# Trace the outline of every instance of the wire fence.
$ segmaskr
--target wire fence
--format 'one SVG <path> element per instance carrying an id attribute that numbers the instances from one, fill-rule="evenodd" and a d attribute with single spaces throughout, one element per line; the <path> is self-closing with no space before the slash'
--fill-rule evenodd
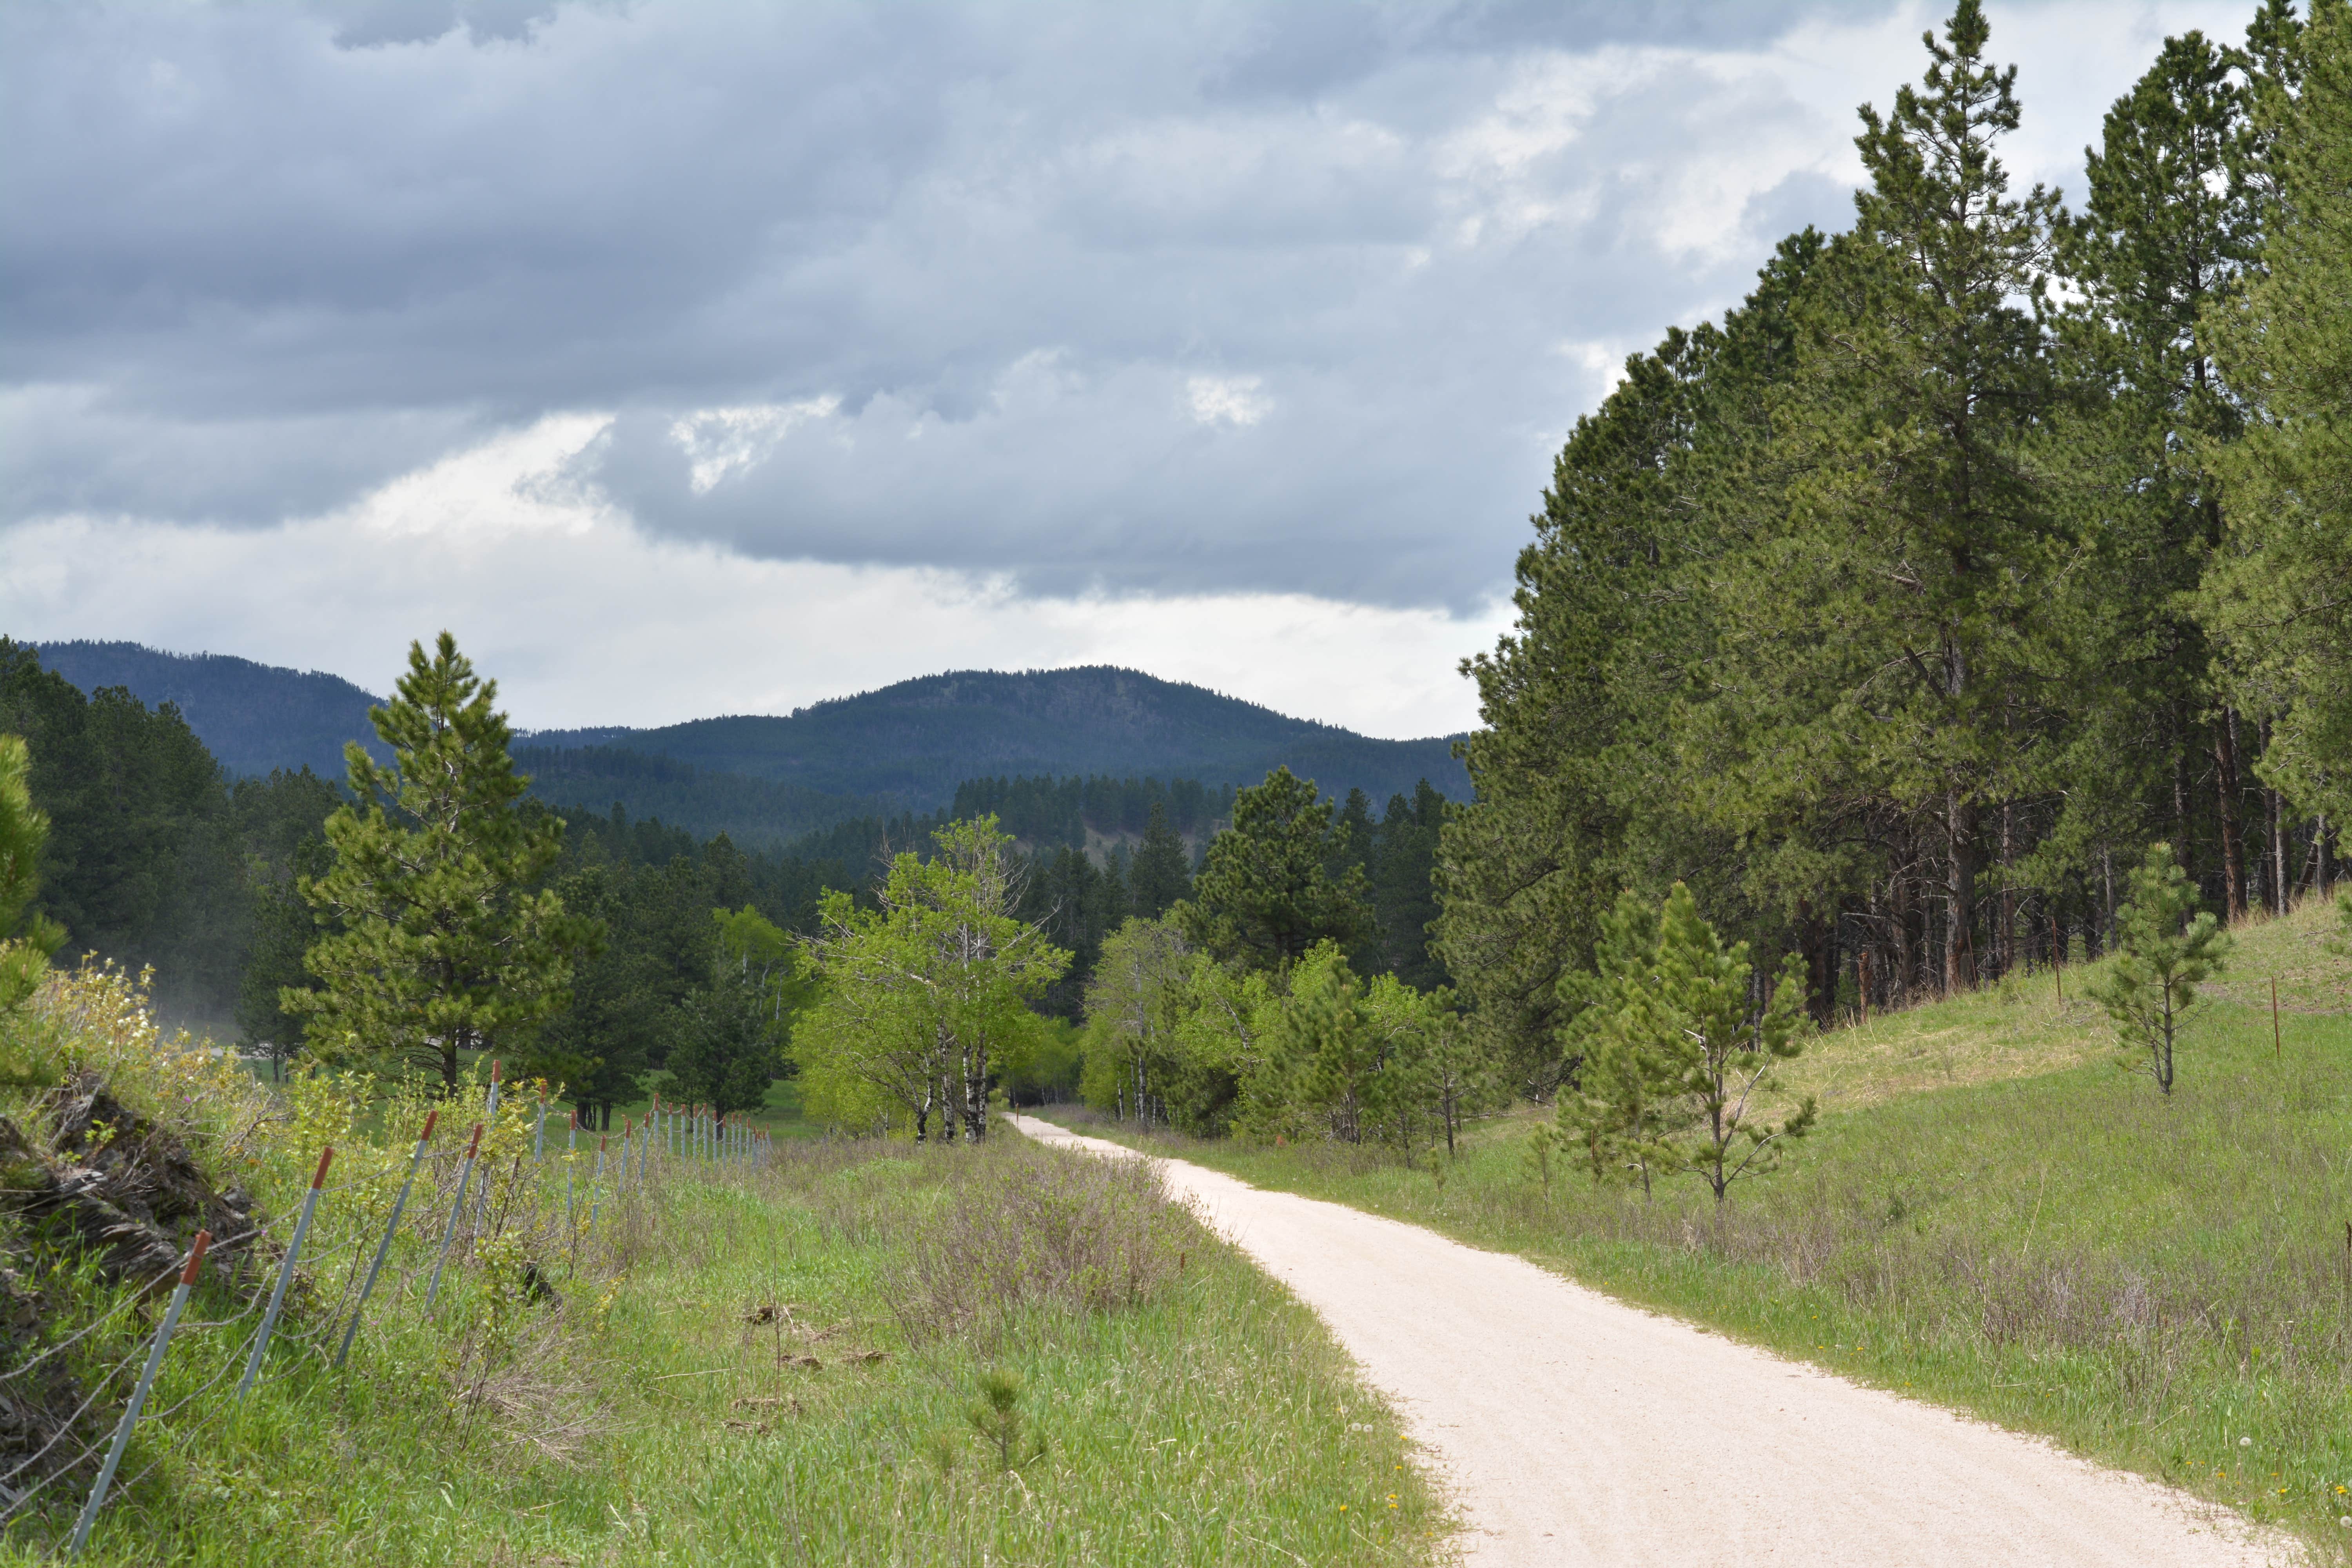
<path id="1" fill-rule="evenodd" d="M 609 1228 L 616 1208 L 676 1181 L 724 1182 L 750 1174 L 773 1156 L 765 1136 L 699 1108 L 656 1105 L 643 1122 L 625 1117 L 620 1133 L 585 1131 L 574 1117 L 552 1128 L 545 1102 L 501 1102 L 496 1078 L 469 1109 L 436 1108 L 411 1135 L 296 1151 L 316 1168 L 299 1202 L 221 1236 L 201 1231 L 173 1266 L 133 1279 L 107 1278 L 100 1260 L 51 1246 L 51 1272 L 28 1289 L 11 1275 L 5 1284 L 10 1335 L 0 1340 L 0 1529 L 53 1538 L 65 1557 L 78 1555 L 108 1500 L 133 1493 L 162 1466 L 221 1436 L 254 1389 L 304 1364 L 340 1378 L 369 1377 L 371 1339 L 422 1330 L 446 1337 L 457 1405 L 480 1400 L 499 1351 L 482 1329 L 490 1307 L 560 1310 L 559 1284 L 597 1268 L 598 1223 Z M 61 1203 L 56 1191 L 0 1191 L 0 1207 L 37 1235 Z M 171 1300 L 158 1319 L 152 1310 L 168 1287 Z"/>

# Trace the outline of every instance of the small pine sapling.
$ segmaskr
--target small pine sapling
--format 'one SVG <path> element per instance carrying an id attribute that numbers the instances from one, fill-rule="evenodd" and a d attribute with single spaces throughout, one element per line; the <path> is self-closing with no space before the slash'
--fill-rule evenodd
<path id="1" fill-rule="evenodd" d="M 1816 1119 L 1817 1103 L 1810 1095 L 1786 1118 L 1775 1122 L 1758 1115 L 1758 1102 L 1777 1088 L 1772 1068 L 1801 1054 L 1808 1026 L 1802 958 L 1791 952 L 1763 1007 L 1749 1002 L 1753 969 L 1746 942 L 1725 947 L 1685 885 L 1677 882 L 1661 912 L 1657 954 L 1660 1045 L 1673 1063 L 1675 1095 L 1698 1130 L 1683 1159 L 1709 1184 L 1719 1205 L 1736 1180 L 1776 1167 L 1790 1141 L 1806 1135 Z"/>
<path id="2" fill-rule="evenodd" d="M 2167 843 L 2157 843 L 2131 875 L 2131 900 L 2117 913 L 2117 952 L 2108 976 L 2088 987 L 2088 994 L 2105 1008 L 2135 1058 L 2145 1050 L 2149 1072 L 2162 1093 L 2169 1095 L 2175 1080 L 2175 1045 L 2198 1007 L 2198 986 L 2223 967 L 2232 941 L 2210 911 L 2194 912 L 2200 897 Z"/>
<path id="3" fill-rule="evenodd" d="M 1660 992 L 1659 918 L 1628 889 L 1602 922 L 1594 973 L 1576 983 L 1581 1007 L 1570 1032 L 1570 1050 L 1579 1058 L 1576 1071 L 1559 1095 L 1556 1118 L 1560 1140 L 1579 1152 L 1596 1184 L 1619 1173 L 1639 1182 L 1646 1199 L 1655 1178 L 1683 1168 L 1675 1136 L 1691 1124 L 1687 1110 L 1675 1100 L 1677 1037 Z"/>
<path id="4" fill-rule="evenodd" d="M 1047 1444 L 1019 1407 L 1024 1384 L 1017 1373 L 993 1369 L 982 1374 L 979 1384 L 984 1403 L 971 1409 L 968 1418 L 982 1438 L 995 1448 L 1002 1470 L 1013 1471 L 1045 1456 Z"/>
<path id="5" fill-rule="evenodd" d="M 1530 1132 L 1524 1153 L 1525 1165 L 1528 1174 L 1538 1182 L 1545 1199 L 1549 1200 L 1551 1190 L 1553 1154 L 1557 1136 L 1551 1127 L 1538 1124 Z"/>

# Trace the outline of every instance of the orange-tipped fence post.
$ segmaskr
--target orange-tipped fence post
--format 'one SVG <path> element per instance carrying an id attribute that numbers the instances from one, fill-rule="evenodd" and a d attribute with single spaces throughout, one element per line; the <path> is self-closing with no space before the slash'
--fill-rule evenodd
<path id="1" fill-rule="evenodd" d="M 162 1363 L 212 1238 L 208 1231 L 199 1230 L 140 1378 L 118 1426 L 99 1476 L 79 1518 L 65 1555 L 70 1558 L 79 1555 L 95 1519 L 105 1500 L 129 1440 Z"/>
<path id="2" fill-rule="evenodd" d="M 285 1255 L 235 1398 L 241 1401 L 256 1381 L 313 1215 L 334 1151 L 331 1145 L 324 1147 L 311 1183 L 301 1205 L 296 1227 Z"/>
<path id="3" fill-rule="evenodd" d="M 2271 1000 L 2271 1009 L 2273 1014 L 2274 1044 L 2274 1062 L 2283 1058 L 2283 1037 L 2280 1020 L 2280 1012 L 2276 977 L 2273 975 L 2270 980 Z"/>
<path id="4" fill-rule="evenodd" d="M 471 1140 L 460 1170 L 460 1176 L 432 1276 L 425 1308 L 428 1314 L 434 1306 L 448 1253 L 463 1214 L 467 1190 L 481 1142 L 483 1125 L 478 1121 L 473 1128 Z"/>
<path id="5" fill-rule="evenodd" d="M 383 1236 L 373 1257 L 332 1365 L 340 1369 L 347 1357 L 361 1321 L 361 1317 L 379 1275 L 399 1226 L 413 1184 L 437 1120 L 437 1107 L 429 1111 L 412 1156 L 411 1164 L 394 1202 Z"/>
<path id="6" fill-rule="evenodd" d="M 538 1102 L 534 1126 L 533 1151 L 533 1161 L 535 1164 L 542 1163 L 547 1105 L 543 1094 Z"/>

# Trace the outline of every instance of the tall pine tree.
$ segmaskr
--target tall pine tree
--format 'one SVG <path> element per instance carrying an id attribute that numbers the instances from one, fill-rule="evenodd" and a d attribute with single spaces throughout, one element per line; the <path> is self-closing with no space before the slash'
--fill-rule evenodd
<path id="1" fill-rule="evenodd" d="M 565 1004 L 573 951 L 592 935 L 552 892 L 535 887 L 560 854 L 561 819 L 519 808 L 529 781 L 513 771 L 507 719 L 495 708 L 496 683 L 481 680 L 446 631 L 430 657 L 415 643 L 392 702 L 369 716 L 394 760 L 380 766 L 355 742 L 345 748 L 352 803 L 339 808 L 325 828 L 335 859 L 324 875 L 297 884 L 324 928 L 304 960 L 318 985 L 283 991 L 282 1006 L 304 1019 L 310 1047 L 324 1060 L 376 1059 L 425 1068 L 454 1093 L 465 1052 L 526 1049 L 545 1019 Z"/>

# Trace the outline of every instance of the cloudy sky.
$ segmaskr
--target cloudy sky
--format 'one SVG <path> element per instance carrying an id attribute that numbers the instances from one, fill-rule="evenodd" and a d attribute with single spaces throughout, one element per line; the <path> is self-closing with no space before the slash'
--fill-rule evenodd
<path id="1" fill-rule="evenodd" d="M 1850 217 L 1854 108 L 1917 76 L 1930 7 L 1878 3 L 1464 0 L 1460 4 L 646 3 L 401 0 L 311 5 L 20 2 L 0 9 L 0 630 L 21 638 L 115 637 L 331 670 L 383 690 L 409 638 L 450 626 L 534 728 L 774 710 L 937 669 L 1120 662 L 1385 736 L 1446 732 L 1475 720 L 1456 661 L 1502 629 L 1510 568 L 1561 439 L 1630 353 L 1738 299 L 1777 237 Z M 2028 122 L 2009 151 L 2018 174 L 2080 189 L 2081 148 L 2168 31 L 2238 36 L 2252 4 L 2065 2 L 1993 7 L 1995 54 L 2018 63 Z"/>

